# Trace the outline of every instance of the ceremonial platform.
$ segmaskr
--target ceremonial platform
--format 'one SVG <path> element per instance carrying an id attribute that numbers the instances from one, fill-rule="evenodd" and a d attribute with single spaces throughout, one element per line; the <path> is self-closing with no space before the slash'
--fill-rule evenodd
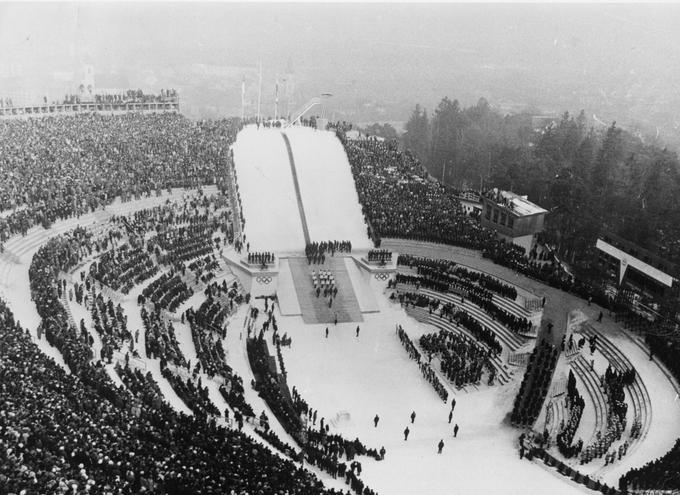
<path id="1" fill-rule="evenodd" d="M 327 323 L 334 323 L 336 319 L 338 323 L 353 322 L 362 322 L 363 318 L 357 297 L 345 263 L 346 257 L 340 256 L 338 257 L 328 257 L 324 264 L 308 264 L 306 257 L 289 258 L 288 263 L 303 320 L 306 324 Z M 330 297 L 324 297 L 322 288 L 318 297 L 314 287 L 312 277 L 313 271 L 328 270 L 334 277 L 338 291 L 330 304 Z"/>

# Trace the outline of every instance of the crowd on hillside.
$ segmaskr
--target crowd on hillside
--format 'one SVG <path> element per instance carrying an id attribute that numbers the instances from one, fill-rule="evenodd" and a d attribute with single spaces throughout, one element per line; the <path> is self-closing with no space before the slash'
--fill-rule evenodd
<path id="1" fill-rule="evenodd" d="M 178 114 L 132 114 L 109 116 L 96 114 L 80 115 L 67 118 L 50 117 L 0 121 L 0 211 L 12 211 L 10 215 L 0 216 L 0 243 L 4 243 L 11 235 L 24 234 L 35 225 L 47 226 L 59 219 L 81 215 L 110 203 L 118 196 L 125 200 L 147 196 L 171 187 L 194 187 L 221 181 L 219 167 L 225 163 L 229 147 L 239 129 L 237 121 L 226 120 L 195 123 Z"/>
<path id="2" fill-rule="evenodd" d="M 58 296 L 59 272 L 69 271 L 81 261 L 81 246 L 91 244 L 91 236 L 83 229 L 77 229 L 67 236 L 56 236 L 40 248 L 34 257 L 29 272 L 32 296 L 43 322 L 39 330 L 61 353 L 71 373 L 67 373 L 38 350 L 4 305 L 0 305 L 0 392 L 2 400 L 0 440 L 0 491 L 4 493 L 71 493 L 78 495 L 89 493 L 214 493 L 273 493 L 277 495 L 339 493 L 325 488 L 318 479 L 292 462 L 279 458 L 237 431 L 222 428 L 206 416 L 217 413 L 207 402 L 200 381 L 177 383 L 181 377 L 164 373 L 196 415 L 192 417 L 179 414 L 159 400 L 158 385 L 148 376 L 117 365 L 117 372 L 127 386 L 127 390 L 116 387 L 100 364 L 93 365 L 90 341 L 69 324 L 68 315 Z"/>
<path id="3" fill-rule="evenodd" d="M 349 160 L 364 215 L 369 225 L 369 231 L 375 243 L 379 246 L 381 237 L 390 237 L 440 243 L 481 250 L 484 256 L 495 262 L 552 286 L 588 298 L 605 307 L 609 305 L 608 297 L 602 289 L 580 281 L 567 272 L 553 254 L 548 261 L 539 259 L 535 254 L 527 253 L 523 247 L 497 239 L 493 230 L 482 227 L 478 221 L 468 215 L 457 198 L 457 192 L 432 178 L 409 150 L 402 150 L 396 141 L 362 140 L 349 140 L 339 131 Z"/>
<path id="4" fill-rule="evenodd" d="M 433 241 L 473 248 L 482 248 L 491 237 L 491 233 L 483 230 L 478 223 L 468 216 L 458 201 L 446 187 L 432 179 L 414 156 L 408 151 L 401 151 L 396 142 L 371 140 L 345 140 L 345 146 L 364 213 L 374 240 L 378 242 L 381 237 L 394 237 Z"/>

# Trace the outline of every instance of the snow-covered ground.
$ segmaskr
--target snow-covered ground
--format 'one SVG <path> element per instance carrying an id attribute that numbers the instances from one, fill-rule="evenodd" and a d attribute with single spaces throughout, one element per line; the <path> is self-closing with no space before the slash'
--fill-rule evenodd
<path id="1" fill-rule="evenodd" d="M 401 324 L 414 342 L 421 335 L 435 330 L 408 317 L 402 309 L 384 296 L 386 282 L 370 277 L 363 282 L 372 293 L 378 312 L 365 314 L 356 337 L 357 322 L 329 326 L 329 338 L 324 338 L 325 325 L 305 325 L 301 317 L 276 315 L 280 331 L 292 337 L 292 347 L 282 349 L 291 389 L 295 385 L 304 399 L 331 425 L 331 432 L 358 439 L 370 447 L 387 449 L 386 459 L 381 462 L 361 457 L 363 480 L 379 493 L 392 495 L 431 494 L 561 494 L 582 493 L 588 491 L 538 463 L 519 459 L 517 444 L 518 431 L 505 423 L 522 376 L 519 372 L 508 385 L 469 387 L 467 392 L 447 387 L 457 400 L 452 424 L 447 423 L 450 404 L 444 404 L 407 354 L 395 333 L 395 325 Z M 279 210 L 269 199 L 285 203 L 295 200 L 292 184 L 281 187 L 282 178 L 291 173 L 280 131 L 248 128 L 238 135 L 243 149 L 235 152 L 244 209 L 247 233 L 252 249 L 292 250 L 304 247 L 297 204 L 287 205 L 287 211 Z M 650 361 L 644 350 L 607 316 L 597 328 L 630 360 L 647 388 L 651 401 L 652 424 L 645 438 L 626 457 L 604 470 L 600 459 L 587 468 L 611 486 L 623 473 L 665 453 L 680 435 L 680 403 L 674 387 L 654 361 Z M 39 318 L 30 297 L 28 273 L 31 257 L 48 238 L 80 224 L 87 225 L 104 220 L 109 214 L 151 206 L 167 200 L 167 195 L 131 203 L 115 204 L 104 211 L 55 224 L 49 231 L 33 228 L 25 238 L 17 237 L 5 244 L 6 252 L 0 256 L 0 296 L 7 300 L 18 318 L 30 330 L 35 340 Z M 247 357 L 243 324 L 248 307 L 243 306 L 231 317 L 224 342 L 228 363 L 244 380 L 246 399 L 258 414 L 265 410 L 276 435 L 294 445 L 265 403 L 249 385 L 253 377 Z M 190 412 L 160 373 L 159 360 L 146 357 L 143 327 L 136 299 L 146 281 L 121 300 L 131 330 L 140 329 L 139 360 L 156 379 L 167 401 L 180 411 Z M 600 309 L 581 300 L 498 268 L 498 275 L 549 297 L 546 310 L 564 315 L 564 309 L 580 309 L 593 321 Z M 278 148 L 285 159 L 272 167 L 280 177 L 262 179 L 263 167 L 238 153 L 255 154 L 266 160 L 269 147 Z M 350 217 L 336 212 L 324 221 L 339 228 L 321 238 L 347 239 L 359 223 Z M 188 327 L 177 323 L 178 340 L 187 358 L 195 362 L 196 354 Z M 226 406 L 216 383 L 201 373 L 201 380 L 208 386 L 211 399 L 222 412 Z M 466 264 L 490 272 L 498 267 L 476 256 L 460 257 Z M 86 310 L 75 303 L 70 304 L 75 319 L 90 322 Z M 62 356 L 43 339 L 37 342 L 42 349 L 63 364 Z M 329 486 L 342 487 L 342 483 L 316 471 Z M 276 220 L 282 215 L 299 229 L 285 227 Z M 197 295 L 184 305 L 198 307 L 201 298 Z M 294 153 L 299 130 L 290 131 Z M 441 438 L 446 444 L 440 456 L 436 447 Z M 408 441 L 404 441 L 403 430 L 408 425 L 411 431 Z M 599 374 L 607 364 L 600 361 L 594 363 Z M 245 206 L 253 207 L 250 211 L 263 224 L 256 224 Z M 453 438 L 453 424 L 461 427 L 457 438 Z M 322 203 L 337 206 L 339 200 L 327 199 Z M 409 424 L 412 410 L 418 414 L 414 424 Z M 584 431 L 593 418 L 584 416 Z M 372 423 L 376 413 L 381 418 L 377 427 Z M 289 282 L 278 289 L 294 290 Z M 289 187 L 292 197 L 285 197 L 283 190 Z M 351 274 L 355 282 L 365 274 Z M 246 425 L 245 431 L 252 435 L 252 426 Z"/>
<path id="2" fill-rule="evenodd" d="M 333 132 L 321 131 L 307 127 L 291 127 L 285 131 L 290 141 L 297 171 L 299 185 L 311 240 L 315 241 L 328 240 L 351 240 L 353 249 L 369 249 L 371 245 L 348 160 L 341 143 Z"/>
<path id="3" fill-rule="evenodd" d="M 535 464 L 519 459 L 516 443 L 519 431 L 502 423 L 510 410 L 519 382 L 505 386 L 481 386 L 479 390 L 468 393 L 455 391 L 450 387 L 457 400 L 452 423 L 447 423 L 451 405 L 443 403 L 430 384 L 424 380 L 416 363 L 409 359 L 395 332 L 395 325 L 400 322 L 413 340 L 433 330 L 408 317 L 400 308 L 378 295 L 381 313 L 365 314 L 356 338 L 356 322 L 330 326 L 329 337 L 325 338 L 325 325 L 304 325 L 299 317 L 281 317 L 279 331 L 286 331 L 292 338 L 292 348 L 283 350 L 290 386 L 295 385 L 305 400 L 331 423 L 331 432 L 338 432 L 349 438 L 359 437 L 367 446 L 378 449 L 383 445 L 387 452 L 385 460 L 379 463 L 368 458 L 362 459 L 362 477 L 369 486 L 381 493 L 393 495 L 423 493 L 434 494 L 553 494 L 578 493 L 581 489 Z M 445 445 L 442 455 L 437 455 L 437 445 L 442 438 Z M 408 441 L 404 441 L 403 430 L 407 426 L 411 429 Z M 416 411 L 416 422 L 410 425 L 410 413 Z M 454 423 L 460 427 L 457 438 L 453 438 Z M 373 419 L 376 414 L 380 417 L 378 428 L 374 427 Z"/>
<path id="4" fill-rule="evenodd" d="M 305 243 L 291 170 L 286 147 L 280 130 L 246 126 L 238 135 L 233 148 L 236 173 L 242 204 L 242 212 L 246 221 L 245 226 L 246 239 L 250 244 L 250 251 L 304 251 Z"/>

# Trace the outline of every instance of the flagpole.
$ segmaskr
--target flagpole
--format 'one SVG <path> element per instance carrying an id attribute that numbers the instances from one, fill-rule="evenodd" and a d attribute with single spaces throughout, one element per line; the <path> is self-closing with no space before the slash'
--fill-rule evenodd
<path id="1" fill-rule="evenodd" d="M 241 98 L 242 111 L 241 114 L 241 121 L 245 123 L 245 74 L 242 79 Z"/>
<path id="2" fill-rule="evenodd" d="M 262 61 L 260 61 L 259 76 L 259 81 L 258 98 L 257 119 L 258 124 L 260 122 L 261 102 L 262 80 Z"/>
<path id="3" fill-rule="evenodd" d="M 274 121 L 278 120 L 278 77 L 277 77 L 275 85 L 275 100 L 274 117 Z"/>

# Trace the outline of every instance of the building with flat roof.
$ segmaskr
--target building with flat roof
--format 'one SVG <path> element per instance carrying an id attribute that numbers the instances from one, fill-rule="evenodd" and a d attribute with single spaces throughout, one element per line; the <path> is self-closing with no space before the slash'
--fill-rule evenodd
<path id="1" fill-rule="evenodd" d="M 665 312 L 675 313 L 680 295 L 680 285 L 678 281 L 678 268 L 675 264 L 663 259 L 638 245 L 609 232 L 605 232 L 597 240 L 595 246 L 598 253 L 597 264 L 605 279 L 609 281 L 613 297 L 620 302 L 628 304 L 637 314 L 644 314 L 652 321 L 665 304 Z"/>
<path id="2" fill-rule="evenodd" d="M 482 215 L 481 219 L 482 225 L 496 231 L 497 235 L 525 248 L 529 253 L 536 234 L 543 231 L 545 218 L 546 210 L 528 200 L 526 196 L 522 196 L 510 191 L 502 191 L 495 188 L 486 192 L 482 197 Z"/>

